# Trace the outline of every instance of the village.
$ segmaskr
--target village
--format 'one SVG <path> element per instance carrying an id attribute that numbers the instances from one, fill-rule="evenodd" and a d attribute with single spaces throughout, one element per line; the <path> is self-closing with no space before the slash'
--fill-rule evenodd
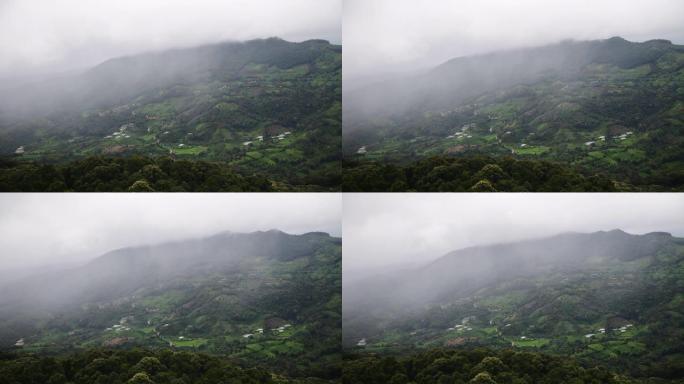
<path id="1" fill-rule="evenodd" d="M 517 325 L 513 322 L 501 322 L 508 317 L 500 313 L 483 324 L 476 316 L 467 316 L 452 326 L 442 330 L 427 328 L 416 329 L 409 332 L 406 338 L 410 343 L 421 348 L 446 346 L 451 347 L 461 346 L 469 344 L 479 345 L 483 344 L 495 346 L 517 348 L 543 348 L 552 344 L 557 345 L 562 345 L 567 343 L 582 342 L 588 354 L 594 351 L 602 351 L 605 345 L 620 347 L 621 343 L 628 344 L 637 333 L 634 323 L 626 323 L 609 329 L 609 333 L 604 327 L 594 328 L 594 332 L 583 334 L 572 334 L 553 336 L 541 334 L 512 333 L 508 330 Z M 393 335 L 390 339 L 376 338 L 370 339 L 366 337 L 358 339 L 355 344 L 356 348 L 379 350 L 396 347 L 400 345 L 389 341 L 395 339 Z"/>
<path id="2" fill-rule="evenodd" d="M 402 142 L 388 138 L 377 143 L 360 145 L 354 152 L 355 156 L 371 159 L 379 159 L 391 154 L 413 152 L 427 156 L 432 156 L 444 154 L 459 154 L 471 150 L 479 151 L 486 150 L 494 154 L 506 154 L 522 156 L 531 156 L 552 155 L 555 147 L 576 148 L 583 147 L 589 151 L 615 150 L 617 148 L 629 147 L 629 144 L 619 144 L 634 136 L 634 131 L 629 130 L 612 136 L 604 134 L 589 137 L 585 134 L 585 142 L 570 141 L 563 143 L 542 143 L 539 139 L 535 140 L 536 132 L 529 132 L 520 138 L 521 134 L 507 126 L 498 127 L 498 117 L 489 115 L 490 125 L 484 124 L 480 125 L 476 122 L 469 122 L 451 129 L 447 136 L 440 137 L 434 136 L 418 136 L 406 142 Z"/>

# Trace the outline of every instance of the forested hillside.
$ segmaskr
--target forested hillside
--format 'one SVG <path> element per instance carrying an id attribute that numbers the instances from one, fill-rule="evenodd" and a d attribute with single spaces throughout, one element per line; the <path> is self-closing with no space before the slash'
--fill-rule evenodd
<path id="1" fill-rule="evenodd" d="M 125 248 L 108 253 L 81 267 L 30 277 L 2 287 L 3 295 L 0 299 L 0 345 L 4 350 L 15 349 L 20 357 L 30 354 L 68 356 L 75 351 L 98 349 L 129 349 L 137 347 L 209 353 L 251 367 L 257 366 L 290 377 L 316 377 L 328 380 L 339 378 L 341 359 L 341 240 L 322 233 L 290 235 L 277 231 L 246 234 L 222 233 L 211 237 L 145 247 Z"/>
<path id="2" fill-rule="evenodd" d="M 564 164 L 570 169 L 578 169 L 588 176 L 598 175 L 621 185 L 626 189 L 663 191 L 684 189 L 684 145 L 684 47 L 660 39 L 637 44 L 618 37 L 605 40 L 574 42 L 454 59 L 422 75 L 368 86 L 345 96 L 345 157 L 360 162 L 377 162 L 403 165 L 434 156 L 465 158 L 474 156 L 511 157 L 520 160 L 541 160 Z M 447 181 L 455 181 L 454 190 L 459 190 L 462 177 L 457 175 Z M 559 185 L 560 190 L 573 191 L 572 186 Z"/>
<path id="3" fill-rule="evenodd" d="M 567 234 L 545 239 L 460 250 L 448 254 L 423 267 L 410 270 L 395 276 L 378 275 L 345 288 L 344 346 L 368 353 L 399 353 L 412 350 L 444 347 L 471 348 L 480 346 L 538 352 L 561 356 L 571 356 L 586 366 L 601 365 L 639 379 L 657 377 L 667 380 L 680 379 L 684 371 L 681 344 L 684 328 L 681 293 L 684 282 L 684 240 L 662 233 L 635 236 L 618 231 L 589 234 Z"/>
<path id="4" fill-rule="evenodd" d="M 158 52 L 110 60 L 79 75 L 28 84 L 18 89 L 5 90 L 0 103 L 0 155 L 13 156 L 22 162 L 73 166 L 72 162 L 89 156 L 124 157 L 135 155 L 151 157 L 169 156 L 175 159 L 217 162 L 246 177 L 253 175 L 306 189 L 337 190 L 340 184 L 341 134 L 341 48 L 319 39 L 296 43 L 272 38 L 241 43 L 227 43 Z M 17 167 L 14 172 L 23 172 L 25 168 Z M 26 178 L 37 176 L 29 173 Z"/>

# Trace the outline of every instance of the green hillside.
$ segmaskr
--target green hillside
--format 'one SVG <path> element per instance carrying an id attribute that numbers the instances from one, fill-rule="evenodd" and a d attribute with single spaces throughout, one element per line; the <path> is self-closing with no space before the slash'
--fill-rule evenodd
<path id="1" fill-rule="evenodd" d="M 617 232 L 589 235 L 558 237 L 545 240 L 460 251 L 447 255 L 429 266 L 396 278 L 405 281 L 404 288 L 391 290 L 397 296 L 393 298 L 378 296 L 363 299 L 354 291 L 345 291 L 344 340 L 346 347 L 367 353 L 402 353 L 416 349 L 489 347 L 572 357 L 586 366 L 601 365 L 636 378 L 659 377 L 666 380 L 680 379 L 684 370 L 684 356 L 680 347 L 684 332 L 684 314 L 682 310 L 682 288 L 684 284 L 684 240 L 659 234 L 632 236 Z M 385 284 L 396 287 L 396 281 L 376 278 L 358 286 L 358 291 L 382 291 Z M 470 259 L 480 261 L 481 265 L 473 270 L 461 266 L 479 263 Z M 370 309 L 377 304 L 378 310 Z"/>
<path id="2" fill-rule="evenodd" d="M 27 279 L 3 288 L 5 295 L 0 301 L 0 344 L 5 350 L 14 349 L 22 355 L 31 354 L 64 356 L 76 351 L 140 348 L 197 352 L 220 356 L 250 367 L 257 366 L 291 377 L 316 377 L 327 379 L 339 378 L 341 325 L 341 245 L 339 239 L 316 233 L 297 236 L 272 231 L 250 234 L 222 234 L 204 239 L 148 247 L 124 249 L 107 254 L 80 268 Z"/>
<path id="3" fill-rule="evenodd" d="M 0 105 L 0 155 L 13 156 L 24 162 L 61 164 L 92 156 L 118 157 L 136 155 L 151 157 L 168 156 L 178 159 L 218 162 L 247 177 L 255 175 L 278 182 L 321 190 L 339 190 L 340 177 L 341 97 L 341 47 L 319 40 L 292 43 L 273 38 L 242 43 L 229 43 L 160 52 L 110 60 L 78 76 L 56 79 L 8 91 Z"/>
<path id="4" fill-rule="evenodd" d="M 345 107 L 345 152 L 345 157 L 361 162 L 370 161 L 406 165 L 431 156 L 469 157 L 481 155 L 496 157 L 510 156 L 518 160 L 549 161 L 560 164 L 587 177 L 598 176 L 612 180 L 619 190 L 646 190 L 663 191 L 684 189 L 684 130 L 684 47 L 660 39 L 638 44 L 615 38 L 607 40 L 571 43 L 453 60 L 412 81 L 416 86 L 389 84 L 373 86 L 361 93 L 384 93 L 397 87 L 410 94 L 403 110 L 394 110 L 382 103 L 375 103 L 374 115 L 355 104 Z"/>

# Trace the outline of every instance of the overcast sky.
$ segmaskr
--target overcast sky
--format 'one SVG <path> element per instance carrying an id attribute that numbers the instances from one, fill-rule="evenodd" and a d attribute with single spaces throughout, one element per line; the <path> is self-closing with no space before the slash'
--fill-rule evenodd
<path id="1" fill-rule="evenodd" d="M 684 44 L 684 1 L 676 0 L 445 0 L 418 1 L 414 0 L 345 0 L 343 13 L 344 73 L 345 84 L 354 83 L 355 78 L 371 75 L 378 76 L 382 72 L 403 71 L 434 66 L 451 58 L 503 49 L 540 45 L 568 39 L 601 39 L 619 35 L 629 40 L 643 41 L 655 38 L 663 38 Z"/>
<path id="2" fill-rule="evenodd" d="M 296 234 L 314 231 L 323 231 L 339 236 L 341 232 L 341 194 L 316 193 L 276 194 L 223 193 L 219 194 L 0 194 L 0 270 L 47 264 L 57 264 L 96 257 L 108 251 L 122 247 L 157 243 L 166 241 L 209 236 L 222 231 L 246 232 L 274 229 Z"/>
<path id="3" fill-rule="evenodd" d="M 342 0 L 59 0 L 0 0 L 0 77 L 19 76 L 39 72 L 64 71 L 93 65 L 110 58 L 144 51 L 196 45 L 227 40 L 243 40 L 276 36 L 292 41 L 321 38 L 337 43 L 341 42 L 341 22 Z"/>
<path id="4" fill-rule="evenodd" d="M 424 193 L 414 194 L 402 193 L 398 194 L 345 194 L 343 198 L 344 209 L 343 228 L 344 237 L 343 256 L 343 271 L 357 271 L 384 266 L 420 263 L 435 259 L 451 251 L 475 245 L 484 245 L 549 236 L 569 231 L 582 232 L 621 229 L 629 233 L 639 234 L 663 230 L 684 237 L 684 194 L 647 193 L 625 194 L 540 194 L 432 194 Z"/>

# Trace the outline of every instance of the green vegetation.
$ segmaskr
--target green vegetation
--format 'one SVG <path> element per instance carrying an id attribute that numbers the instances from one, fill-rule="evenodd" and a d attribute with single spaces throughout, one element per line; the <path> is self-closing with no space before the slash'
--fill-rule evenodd
<path id="1" fill-rule="evenodd" d="M 397 191 L 462 191 L 485 192 L 505 191 L 522 192 L 564 191 L 587 192 L 606 192 L 619 190 L 618 186 L 605 177 L 597 175 L 587 176 L 570 167 L 557 163 L 534 160 L 520 160 L 509 157 L 494 158 L 482 156 L 459 158 L 436 156 L 403 166 L 376 162 L 346 162 L 344 166 L 343 190 L 348 192 Z"/>
<path id="2" fill-rule="evenodd" d="M 469 263 L 456 258 L 434 263 L 429 273 L 429 286 L 447 285 L 446 293 L 415 307 L 404 301 L 401 307 L 379 306 L 368 289 L 363 289 L 370 304 L 359 308 L 345 304 L 344 343 L 348 353 L 394 355 L 434 348 L 450 348 L 469 349 L 484 346 L 498 350 L 509 349 L 516 353 L 532 351 L 574 360 L 587 368 L 599 364 L 612 370 L 649 383 L 675 383 L 684 376 L 684 356 L 681 352 L 681 342 L 684 331 L 683 295 L 684 279 L 684 240 L 663 234 L 633 236 L 614 231 L 597 236 L 587 235 L 579 243 L 595 244 L 596 248 L 576 248 L 578 263 L 569 268 L 556 265 L 550 268 L 540 265 L 537 272 L 518 273 L 519 268 L 536 268 L 521 261 L 499 260 L 506 272 L 495 270 L 476 278 L 480 285 L 459 287 L 458 282 L 469 278 L 460 276 L 454 268 Z M 543 253 L 549 255 L 558 250 L 570 238 L 538 244 Z M 404 277 L 403 285 L 410 287 L 406 293 L 395 287 L 392 294 L 403 297 L 421 289 Z M 493 248 L 499 256 L 524 246 L 517 243 L 513 248 L 502 246 Z M 373 281 L 375 291 L 382 291 L 382 281 Z M 477 252 L 478 260 L 485 258 L 484 252 Z M 449 287 L 443 278 L 454 280 Z M 362 337 L 366 345 L 356 345 Z M 353 293 L 345 291 L 348 298 Z"/>
<path id="3" fill-rule="evenodd" d="M 422 159 L 438 156 L 465 158 L 484 156 L 498 158 L 510 156 L 518 160 L 549 161 L 588 175 L 600 175 L 613 181 L 623 191 L 683 191 L 684 185 L 684 47 L 660 40 L 643 43 L 632 43 L 615 38 L 603 41 L 562 44 L 519 52 L 525 59 L 513 52 L 446 63 L 421 79 L 413 79 L 412 84 L 426 88 L 411 94 L 413 104 L 400 111 L 355 118 L 353 111 L 345 112 L 345 159 L 363 164 L 376 163 L 409 167 Z M 446 186 L 437 183 L 426 186 L 428 191 L 467 190 L 471 185 L 460 185 L 469 175 L 455 173 L 444 180 L 446 185 L 453 181 L 456 185 Z M 545 59 L 555 64 L 542 73 L 525 73 L 525 63 L 509 69 L 506 63 L 520 60 L 533 62 Z M 493 76 L 511 71 L 515 72 L 499 82 L 497 87 L 487 87 Z M 575 191 L 573 183 L 553 185 L 556 191 Z M 398 180 L 397 191 L 415 188 Z M 452 84 L 452 77 L 459 78 L 462 70 L 470 75 Z M 471 73 L 466 69 L 482 67 L 482 72 Z M 388 190 L 394 183 L 377 187 Z M 364 90 L 380 101 L 384 98 Z M 530 190 L 523 185 L 526 180 L 520 180 L 520 188 Z M 459 65 L 471 62 L 464 70 Z M 569 60 L 560 51 L 575 59 Z"/>
<path id="4" fill-rule="evenodd" d="M 53 95 L 40 89 L 16 90 L 0 115 L 0 156 L 14 156 L 20 163 L 39 164 L 47 163 L 67 166 L 76 161 L 92 156 L 117 157 L 141 156 L 155 158 L 170 156 L 186 161 L 200 163 L 213 162 L 244 177 L 257 174 L 281 184 L 305 186 L 316 191 L 340 190 L 341 179 L 341 47 L 317 40 L 291 44 L 277 38 L 239 43 L 229 43 L 111 60 L 76 78 L 70 78 L 63 88 L 74 90 L 75 95 Z M 139 83 L 130 75 L 131 66 L 142 73 Z M 19 112 L 26 104 L 34 105 L 24 115 Z M 17 167 L 16 172 L 31 172 L 31 167 Z M 221 185 L 210 185 L 208 190 L 223 191 Z M 169 63 L 175 64 L 166 71 L 159 71 L 159 67 L 167 68 Z M 11 189 L 24 190 L 22 183 Z M 64 99 L 63 106 L 53 99 Z M 40 176 L 33 173 L 25 178 Z"/>
<path id="5" fill-rule="evenodd" d="M 5 384 L 125 384 L 196 384 L 231 383 L 252 384 L 260 383 L 305 384 L 324 383 L 327 381 L 315 379 L 290 379 L 259 368 L 245 368 L 227 359 L 194 352 L 165 350 L 159 351 L 138 349 L 113 351 L 104 349 L 95 349 L 83 352 L 54 357 L 9 353 L 0 354 L 0 383 Z"/>
<path id="6" fill-rule="evenodd" d="M 220 162 L 193 160 L 181 160 L 170 157 L 153 158 L 134 155 L 129 157 L 114 157 L 94 156 L 65 163 L 48 163 L 26 162 L 0 158 L 0 192 L 65 192 L 69 191 L 88 192 L 268 192 L 320 191 L 322 187 L 315 184 L 293 185 L 272 179 L 260 173 L 249 173 L 240 167 Z"/>
<path id="7" fill-rule="evenodd" d="M 488 349 L 456 350 L 435 349 L 396 357 L 382 355 L 352 354 L 345 356 L 343 383 L 356 384 L 374 384 L 378 383 L 407 384 L 413 383 L 418 384 L 448 383 L 459 384 L 494 384 L 498 383 L 523 384 L 552 383 L 583 383 L 626 384 L 638 382 L 599 366 L 584 367 L 574 359 L 562 358 L 539 353 L 508 350 L 499 351 Z"/>
<path id="8" fill-rule="evenodd" d="M 58 359 L 68 358 L 74 351 L 109 349 L 121 351 L 139 348 L 150 349 L 164 355 L 164 350 L 201 352 L 248 367 L 256 367 L 290 377 L 301 378 L 314 377 L 323 380 L 339 380 L 341 368 L 341 240 L 318 232 L 297 236 L 275 231 L 245 235 L 223 234 L 206 239 L 201 243 L 173 244 L 159 248 L 126 249 L 108 254 L 81 268 L 54 276 L 43 276 L 41 286 L 50 287 L 46 292 L 75 290 L 70 284 L 91 275 L 100 276 L 96 281 L 85 281 L 74 297 L 57 296 L 41 304 L 35 297 L 48 295 L 31 279 L 13 284 L 2 300 L 32 302 L 26 308 L 5 303 L 0 314 L 0 350 L 16 349 L 16 364 L 22 364 L 26 356 L 46 362 L 41 356 L 54 356 Z M 110 276 L 101 270 L 102 266 L 121 273 Z M 134 373 L 125 368 L 124 373 L 132 377 Z M 165 276 L 161 269 L 168 269 Z"/>
<path id="9" fill-rule="evenodd" d="M 152 192 L 157 191 L 176 192 L 243 191 L 280 191 L 316 189 L 316 186 L 299 186 L 295 187 L 273 181 L 258 175 L 243 175 L 236 171 L 234 167 L 222 163 L 202 161 L 174 160 L 168 157 L 152 158 L 137 156 L 112 158 L 97 156 L 65 163 L 47 164 L 21 162 L 0 159 L 0 191 L 11 192 L 57 192 L 68 191 L 91 192 Z"/>

